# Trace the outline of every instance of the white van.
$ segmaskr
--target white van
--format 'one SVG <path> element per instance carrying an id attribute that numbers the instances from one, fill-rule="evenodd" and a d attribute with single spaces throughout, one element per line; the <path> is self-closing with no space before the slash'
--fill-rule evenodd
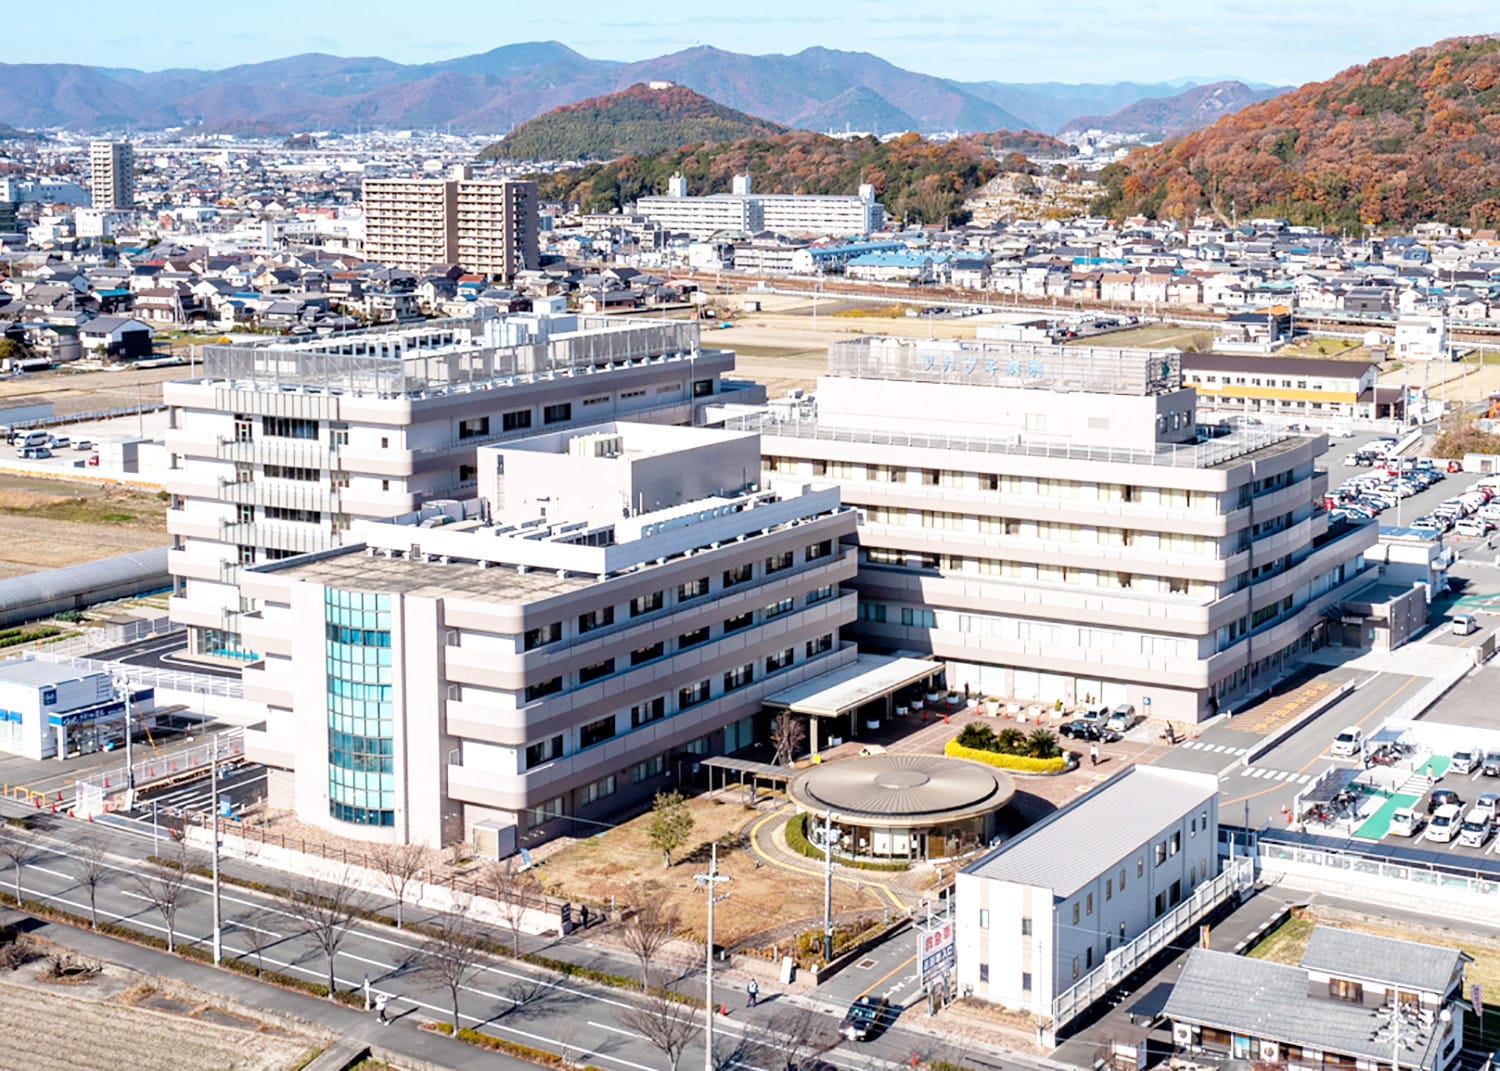
<path id="1" fill-rule="evenodd" d="M 1478 627 L 1475 616 L 1467 614 L 1458 614 L 1451 619 L 1451 632 L 1456 635 L 1466 636 L 1476 631 Z"/>
<path id="2" fill-rule="evenodd" d="M 1492 833 L 1493 829 L 1489 813 L 1478 808 L 1473 808 L 1464 816 L 1458 838 L 1461 846 L 1480 848 L 1484 847 Z"/>
<path id="3" fill-rule="evenodd" d="M 1456 804 L 1446 804 L 1441 806 L 1432 814 L 1424 836 L 1426 840 L 1441 843 L 1451 842 L 1458 833 L 1462 824 L 1460 810 Z"/>
<path id="4" fill-rule="evenodd" d="M 52 436 L 48 432 L 40 430 L 33 430 L 21 434 L 16 440 L 17 456 L 19 457 L 25 449 L 50 445 Z"/>

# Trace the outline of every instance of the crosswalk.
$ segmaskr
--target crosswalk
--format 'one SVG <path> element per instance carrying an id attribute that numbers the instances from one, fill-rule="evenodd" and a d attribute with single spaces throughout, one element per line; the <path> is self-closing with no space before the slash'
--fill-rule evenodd
<path id="1" fill-rule="evenodd" d="M 1300 784 L 1307 784 L 1313 777 L 1309 774 L 1250 766 L 1241 768 L 1238 776 L 1282 782 Z"/>
<path id="2" fill-rule="evenodd" d="M 1185 750 L 1196 750 L 1237 756 L 1245 754 L 1247 748 L 1218 744 L 1218 745 L 1202 741 L 1189 741 L 1179 745 Z"/>

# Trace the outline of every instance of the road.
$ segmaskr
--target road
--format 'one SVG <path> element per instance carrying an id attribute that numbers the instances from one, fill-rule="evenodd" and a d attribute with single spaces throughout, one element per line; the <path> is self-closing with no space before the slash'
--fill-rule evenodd
<path id="1" fill-rule="evenodd" d="M 486 958 L 460 996 L 463 1025 L 613 1071 L 656 1071 L 668 1064 L 632 1023 L 636 1000 L 630 992 L 572 981 L 512 960 Z M 24 897 L 54 904 L 87 916 L 88 896 L 78 880 L 79 843 L 92 836 L 109 847 L 108 868 L 96 894 L 100 917 L 164 938 L 166 923 L 140 879 L 153 846 L 150 825 L 111 815 L 90 825 L 44 814 L 37 855 L 26 860 L 20 877 Z M 355 991 L 367 975 L 372 989 L 391 995 L 389 1010 L 399 1029 L 413 1029 L 419 1017 L 446 1019 L 449 1005 L 447 988 L 421 970 L 423 938 L 388 926 L 364 921 L 355 923 L 334 959 L 339 987 Z M 715 1063 L 748 1071 L 772 1071 L 776 1056 L 767 1038 L 792 1010 L 809 1007 L 831 1031 L 847 1005 L 843 993 L 875 973 L 869 968 L 852 968 L 838 995 L 816 991 L 777 992 L 781 988 L 762 983 L 759 1007 L 746 1009 L 743 983 L 715 984 L 715 998 L 725 1001 L 729 1015 L 715 1017 Z M 254 959 L 259 944 L 265 967 L 316 981 L 326 978 L 325 955 L 284 901 L 227 883 L 221 895 L 224 956 Z M 943 1050 L 941 1041 L 905 1021 L 920 1014 L 914 1008 L 880 1037 L 862 1044 L 843 1042 L 823 1058 L 834 1067 L 848 1071 L 886 1071 Z M 179 942 L 212 947 L 210 883 L 190 875 L 174 921 Z M 617 973 L 638 974 L 635 961 L 571 938 L 559 941 L 531 940 L 527 947 Z M 283 886 L 285 877 L 238 860 L 226 862 L 224 871 Z M 682 991 L 702 998 L 701 976 L 695 969 L 673 983 Z M 908 939 L 873 956 L 881 967 L 911 945 Z M 890 988 L 900 979 L 900 966 L 874 981 Z M 700 1036 L 685 1058 L 689 1066 L 703 1055 Z M 407 908 L 408 921 L 430 922 L 431 913 Z M 14 879 L 7 860 L 0 875 L 6 889 Z M 19 815 L 24 810 L 1 802 L 0 812 Z"/>
<path id="2" fill-rule="evenodd" d="M 182 657 L 187 643 L 186 631 L 177 631 L 164 636 L 157 636 L 89 653 L 87 657 L 95 660 L 118 662 L 147 668 L 203 674 L 238 680 L 241 675 L 241 667 L 221 665 Z"/>

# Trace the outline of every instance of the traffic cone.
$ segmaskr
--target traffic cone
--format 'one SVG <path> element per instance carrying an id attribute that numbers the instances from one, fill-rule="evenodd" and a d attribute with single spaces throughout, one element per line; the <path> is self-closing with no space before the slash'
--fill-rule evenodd
<path id="1" fill-rule="evenodd" d="M 945 725 L 950 723 L 950 718 L 949 714 L 945 713 L 943 717 L 943 721 Z"/>
<path id="2" fill-rule="evenodd" d="M 721 1001 L 719 1012 L 721 1016 L 727 1016 L 727 1007 L 725 1003 Z"/>
<path id="3" fill-rule="evenodd" d="M 86 820 L 90 823 L 94 822 L 93 814 L 90 810 L 86 816 Z"/>

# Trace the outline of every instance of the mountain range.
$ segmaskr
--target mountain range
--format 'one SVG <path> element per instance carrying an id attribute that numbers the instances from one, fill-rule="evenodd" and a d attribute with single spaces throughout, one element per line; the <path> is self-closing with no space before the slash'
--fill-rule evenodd
<path id="1" fill-rule="evenodd" d="M 1286 87 L 1253 88 L 1240 81 L 1223 81 L 1192 87 L 1170 97 L 1139 100 L 1108 115 L 1084 115 L 1073 118 L 1064 125 L 1062 132 L 1096 130 L 1121 134 L 1141 134 L 1156 140 L 1210 125 L 1225 115 L 1234 113 L 1248 105 L 1289 91 Z"/>
<path id="2" fill-rule="evenodd" d="M 501 133 L 554 108 L 654 80 L 668 80 L 690 88 L 730 108 L 785 126 L 816 130 L 964 132 L 1034 129 L 1055 133 L 1076 116 L 1113 113 L 1140 100 L 1167 98 L 1155 111 L 1170 112 L 1180 84 L 965 83 L 905 70 L 871 54 L 815 47 L 790 55 L 747 55 L 703 46 L 633 63 L 591 59 L 557 42 L 530 42 L 428 64 L 401 64 L 376 57 L 343 57 L 314 53 L 217 70 L 175 69 L 154 72 L 65 64 L 0 63 L 0 121 L 22 127 L 95 131 L 199 126 L 212 131 L 273 134 L 326 130 L 445 128 L 458 132 Z"/>

